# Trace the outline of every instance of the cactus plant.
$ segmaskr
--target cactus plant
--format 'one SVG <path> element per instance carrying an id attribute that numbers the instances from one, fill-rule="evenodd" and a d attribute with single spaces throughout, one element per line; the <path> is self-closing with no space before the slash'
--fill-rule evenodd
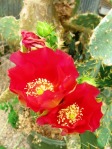
<path id="1" fill-rule="evenodd" d="M 110 147 L 111 149 L 112 145 L 112 133 L 111 135 L 112 128 L 112 121 L 111 123 L 112 119 L 111 121 L 112 109 L 112 103 L 109 105 L 108 106 L 106 112 L 102 120 L 102 126 L 96 131 L 97 141 L 101 149 L 102 148 L 103 149 L 105 147 Z"/>
<path id="2" fill-rule="evenodd" d="M 90 13 L 87 13 L 83 14 L 78 14 L 73 17 L 69 18 L 71 19 L 64 20 L 62 21 L 62 25 L 63 25 L 65 29 L 65 34 L 68 30 L 68 34 L 69 34 L 70 31 L 74 36 L 74 40 L 75 48 L 73 49 L 72 47 L 72 50 L 73 51 L 68 53 L 72 53 L 72 57 L 73 57 L 73 53 L 75 53 L 75 57 L 74 58 L 78 57 L 78 59 L 82 61 L 85 56 L 84 55 L 86 54 L 87 46 L 94 28 L 98 25 L 101 19 L 102 18 L 98 16 L 98 15 Z M 67 36 L 65 37 L 64 38 L 65 41 L 69 39 L 66 38 L 70 35 L 65 35 Z M 69 45 L 71 45 L 72 44 L 69 44 L 68 47 L 70 49 L 67 51 L 71 51 L 70 47 Z M 73 43 L 73 39 L 69 42 Z M 83 56 L 79 56 L 80 55 L 81 55 Z M 72 45 L 73 48 L 73 44 Z M 83 52 L 83 55 L 82 54 Z"/>
<path id="3" fill-rule="evenodd" d="M 77 65 L 79 73 L 84 76 L 87 76 L 96 77 L 99 72 L 100 66 L 101 66 L 101 62 L 99 61 L 97 61 L 93 59 L 90 59 L 85 61 L 81 63 L 80 63 Z"/>
<path id="4" fill-rule="evenodd" d="M 105 149 L 103 148 L 108 146 L 111 147 L 109 146 L 110 134 L 108 128 L 104 127 L 100 127 L 100 128 L 97 133 L 98 137 L 97 141 L 100 147 L 100 149 Z"/>
<path id="5" fill-rule="evenodd" d="M 107 87 L 103 88 L 103 92 L 102 90 L 101 93 L 102 99 L 104 103 L 102 110 L 104 114 L 104 115 L 101 121 L 101 126 L 95 133 L 95 134 L 97 137 L 97 142 L 99 146 L 101 149 L 106 148 L 112 148 L 112 132 L 111 134 L 112 128 L 112 104 L 111 98 L 112 96 L 112 92 L 110 87 Z"/>
<path id="6" fill-rule="evenodd" d="M 44 22 L 38 21 L 37 24 L 36 29 L 36 33 L 40 36 L 46 38 L 46 45 L 51 48 L 56 49 L 58 44 L 58 42 L 57 44 L 58 39 L 56 35 L 55 28 L 53 25 L 46 22 Z"/>
<path id="7" fill-rule="evenodd" d="M 97 138 L 94 133 L 92 133 L 88 131 L 83 134 L 80 134 L 80 135 L 82 146 L 81 145 L 82 149 L 94 149 L 98 147 L 97 140 Z"/>
<path id="8" fill-rule="evenodd" d="M 90 13 L 86 13 L 84 14 L 79 14 L 74 17 L 72 17 L 69 21 L 69 22 L 71 29 L 73 29 L 79 31 L 89 31 L 94 29 L 99 23 L 101 19 L 102 18 L 98 16 L 98 15 Z"/>
<path id="9" fill-rule="evenodd" d="M 72 13 L 74 16 L 75 12 L 76 14 L 79 8 L 80 2 L 81 4 L 80 0 L 75 0 L 74 5 L 73 11 Z"/>
<path id="10" fill-rule="evenodd" d="M 89 45 L 89 48 L 91 56 L 95 59 L 99 59 L 103 61 L 101 62 L 104 63 L 106 65 L 111 66 L 112 64 L 112 39 L 111 41 L 112 37 L 112 10 L 110 10 L 108 14 L 102 19 L 100 23 L 95 29 L 91 37 Z"/>
<path id="11" fill-rule="evenodd" d="M 0 39 L 4 41 L 10 46 L 19 46 L 20 37 L 19 36 L 19 20 L 16 20 L 15 17 L 11 16 L 5 16 L 7 17 L 0 18 Z"/>
<path id="12" fill-rule="evenodd" d="M 81 75 L 82 73 L 84 77 L 85 76 L 91 76 L 95 78 L 97 84 L 101 90 L 101 92 L 98 100 L 102 100 L 103 102 L 103 106 L 102 110 L 104 114 L 104 116 L 101 122 L 100 128 L 93 134 L 91 134 L 95 136 L 91 136 L 89 133 L 89 137 L 90 139 L 94 138 L 94 140 L 92 143 L 88 138 L 88 137 L 85 132 L 82 136 L 81 134 L 81 139 L 82 147 L 86 149 L 87 148 L 99 148 L 101 149 L 112 148 L 112 133 L 111 135 L 112 129 L 112 122 L 111 124 L 112 118 L 111 119 L 112 111 L 112 103 L 111 99 L 112 95 L 111 93 L 112 79 L 112 59 L 111 55 L 112 55 L 111 49 L 112 45 L 111 39 L 111 35 L 112 29 L 111 31 L 112 23 L 112 10 L 110 10 L 110 11 L 107 16 L 106 16 L 102 19 L 100 23 L 93 31 L 93 33 L 90 40 L 89 48 L 90 56 L 88 52 L 88 56 L 86 57 L 86 61 L 82 62 L 83 63 L 78 64 L 78 69 Z M 104 56 L 107 55 L 107 57 Z"/>
<path id="13" fill-rule="evenodd" d="M 84 14 L 78 14 L 74 15 L 75 16 L 70 18 L 70 19 L 63 20 L 62 23 L 63 27 L 64 25 L 65 30 L 70 31 L 75 34 L 75 39 L 76 43 L 78 40 L 80 43 L 79 47 L 81 44 L 83 52 L 85 51 L 83 50 L 85 50 L 90 39 L 91 33 L 92 35 L 93 30 L 99 23 L 101 19 L 101 17 L 95 14 L 91 13 L 86 13 Z M 79 36 L 77 40 L 76 38 L 78 37 L 76 37 L 77 32 L 79 32 Z"/>
<path id="14" fill-rule="evenodd" d="M 53 3 L 54 7 L 56 12 L 55 11 L 56 15 L 60 21 L 63 21 L 67 19 L 72 18 L 70 17 L 75 15 L 73 14 L 76 14 L 78 10 L 80 4 L 80 0 L 55 0 Z"/>
<path id="15" fill-rule="evenodd" d="M 111 58 L 111 51 L 107 50 L 103 51 L 103 47 L 107 47 L 107 49 L 109 45 L 105 45 L 104 38 L 105 40 L 108 36 L 109 43 L 110 42 L 109 38 L 111 37 L 110 32 L 111 27 L 111 23 L 110 19 L 112 18 L 111 14 L 107 15 L 101 22 L 99 25 L 98 24 L 100 20 L 100 19 L 101 18 L 96 15 L 92 14 L 76 14 L 76 16 L 70 18 L 64 22 L 66 27 L 66 21 L 69 22 L 68 26 L 68 30 L 70 26 L 73 34 L 74 32 L 75 36 L 72 36 L 71 42 L 72 43 L 68 45 L 71 47 L 71 52 L 70 50 L 71 54 L 75 48 L 75 44 L 78 40 L 82 41 L 83 40 L 82 44 L 86 44 L 87 45 L 90 33 L 85 40 L 85 38 L 88 33 L 88 31 L 90 31 L 89 33 L 94 32 L 91 39 L 90 45 L 90 53 L 89 53 L 85 50 L 84 56 L 86 56 L 84 58 L 80 60 L 80 58 L 83 54 L 83 52 L 78 49 L 78 51 L 76 48 L 76 57 L 75 61 L 79 72 L 81 76 L 77 82 L 80 83 L 85 82 L 90 83 L 92 77 L 96 83 L 92 84 L 92 85 L 96 86 L 97 84 L 99 88 L 101 93 L 97 99 L 95 100 L 99 101 L 103 100 L 103 106 L 102 110 L 105 115 L 104 116 L 101 122 L 100 128 L 94 133 L 88 132 L 88 131 L 80 135 L 81 140 L 81 144 L 77 144 L 82 146 L 80 148 L 86 149 L 89 148 L 93 149 L 96 148 L 102 149 L 108 147 L 112 147 L 112 133 L 111 135 L 112 127 L 112 122 L 111 124 L 112 116 L 111 118 L 112 112 L 112 103 L 111 99 L 112 95 L 111 93 L 112 79 L 112 67 L 108 66 L 102 65 L 102 60 L 105 65 L 105 60 L 106 60 L 104 56 L 105 51 L 107 55 Z M 70 136 L 72 137 L 68 138 L 68 142 L 67 147 L 71 149 L 70 146 L 70 142 L 74 149 L 74 137 Z M 95 53 L 95 50 L 97 50 L 97 46 L 101 48 L 102 47 L 102 51 L 98 49 L 99 53 Z M 102 36 L 104 32 L 104 29 L 107 33 L 106 37 L 102 37 Z M 55 44 L 54 37 L 52 35 L 49 39 L 50 42 L 51 37 Z M 43 33 L 42 31 L 42 37 L 47 37 L 49 34 L 43 36 L 44 31 Z M 75 37 L 77 33 L 78 30 L 78 36 L 77 41 Z M 0 102 L 2 102 L 4 98 L 0 98 Z M 107 20 L 108 19 L 110 23 L 108 25 Z M 7 91 L 10 96 L 10 94 L 9 90 L 8 89 Z M 94 28 L 98 25 L 98 27 L 94 30 Z M 109 30 L 106 31 L 106 30 L 109 26 Z M 67 2 L 72 2 L 68 0 Z M 101 57 L 102 57 L 102 59 L 98 59 Z M 74 12 L 76 13 L 76 9 Z M 4 94 L 4 96 L 6 95 L 8 94 Z M 7 95 L 6 98 L 7 100 Z"/>
<path id="16" fill-rule="evenodd" d="M 107 87 L 111 87 L 112 85 L 112 67 L 110 66 L 106 66 L 102 65 L 100 68 L 100 70 L 97 77 L 97 82 L 101 88 L 102 87 L 104 86 Z"/>
<path id="17" fill-rule="evenodd" d="M 20 13 L 20 29 L 23 30 L 31 31 L 35 31 L 36 26 L 37 24 L 37 20 L 40 21 L 45 21 L 51 23 L 53 23 L 54 20 L 53 19 L 54 12 L 52 8 L 53 6 L 53 0 L 48 0 L 44 1 L 40 0 L 36 1 L 38 0 L 26 0 L 28 1 L 24 1 L 23 7 Z"/>

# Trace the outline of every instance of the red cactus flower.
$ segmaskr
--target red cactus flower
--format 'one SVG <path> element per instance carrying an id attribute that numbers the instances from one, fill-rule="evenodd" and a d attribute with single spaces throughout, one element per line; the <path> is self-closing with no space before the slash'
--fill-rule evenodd
<path id="1" fill-rule="evenodd" d="M 83 84 L 77 85 L 75 90 L 64 98 L 64 101 L 59 105 L 51 110 L 50 111 L 47 115 L 40 117 L 37 119 L 37 123 L 41 125 L 45 124 L 49 124 L 53 126 L 53 127 L 62 128 L 62 134 L 73 133 L 82 133 L 86 131 L 87 130 L 94 131 L 98 128 L 100 124 L 100 120 L 102 116 L 101 109 L 102 102 L 98 103 L 95 98 L 99 93 L 99 90 L 96 88 L 86 83 Z"/>
<path id="2" fill-rule="evenodd" d="M 10 83 L 10 90 L 15 93 L 19 95 L 19 98 L 21 101 L 26 103 L 28 107 L 29 107 L 35 111 L 44 110 L 48 110 L 58 105 L 61 101 L 63 97 L 73 90 L 76 84 L 76 78 L 78 77 L 78 73 L 75 67 L 73 59 L 69 55 L 65 53 L 60 50 L 58 50 L 55 52 L 52 50 L 46 47 L 46 48 L 39 49 L 28 53 L 23 53 L 19 51 L 12 54 L 10 60 L 16 64 L 16 66 L 15 67 L 10 69 L 9 72 L 9 76 L 11 80 Z"/>
<path id="3" fill-rule="evenodd" d="M 36 35 L 35 33 L 26 31 L 22 31 L 21 33 L 22 37 L 21 45 L 22 43 L 21 47 L 22 45 L 22 52 L 26 52 L 38 49 L 38 48 L 42 48 L 45 47 L 45 40 Z"/>

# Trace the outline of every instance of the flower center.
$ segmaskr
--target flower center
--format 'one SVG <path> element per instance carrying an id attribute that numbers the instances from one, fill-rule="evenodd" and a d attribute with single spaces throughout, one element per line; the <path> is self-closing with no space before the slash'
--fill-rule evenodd
<path id="1" fill-rule="evenodd" d="M 51 82 L 47 80 L 42 78 L 37 78 L 39 79 L 36 79 L 31 82 L 27 83 L 25 90 L 28 90 L 26 91 L 27 97 L 28 95 L 37 97 L 38 96 L 43 94 L 44 92 L 44 91 L 48 90 L 53 92 L 54 91 L 54 87 L 52 83 Z"/>
<path id="2" fill-rule="evenodd" d="M 84 108 L 79 109 L 81 108 L 75 103 L 72 105 L 71 105 L 64 109 L 61 109 L 58 113 L 57 119 L 58 118 L 57 120 L 58 124 L 62 125 L 63 126 L 67 126 L 72 125 L 79 120 L 81 120 L 83 115 L 82 111 L 83 109 Z"/>

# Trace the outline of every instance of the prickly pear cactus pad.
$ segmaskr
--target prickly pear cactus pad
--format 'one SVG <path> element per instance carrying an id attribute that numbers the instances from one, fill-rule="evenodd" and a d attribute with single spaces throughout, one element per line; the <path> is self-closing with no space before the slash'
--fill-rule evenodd
<path id="1" fill-rule="evenodd" d="M 95 29 L 91 37 L 89 47 L 90 52 L 91 56 L 95 59 L 102 60 L 102 62 L 106 65 L 111 66 L 112 64 L 112 8 L 107 15 L 102 19 L 100 23 Z"/>
<path id="2" fill-rule="evenodd" d="M 9 44 L 11 46 L 15 46 L 19 45 L 20 40 L 19 33 L 19 20 L 16 20 L 16 18 L 12 16 L 8 16 L 0 18 L 0 39 L 6 41 L 8 45 Z"/>
<path id="3" fill-rule="evenodd" d="M 93 29 L 99 24 L 101 17 L 98 16 L 98 15 L 90 13 L 86 13 L 84 14 L 80 14 L 76 16 L 74 17 L 76 18 L 72 18 L 71 23 L 75 25 L 77 25 L 83 28 L 88 29 Z"/>

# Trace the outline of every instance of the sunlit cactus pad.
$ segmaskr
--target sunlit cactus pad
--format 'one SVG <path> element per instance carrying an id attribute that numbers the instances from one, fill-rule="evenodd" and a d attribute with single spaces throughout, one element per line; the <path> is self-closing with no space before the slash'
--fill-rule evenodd
<path id="1" fill-rule="evenodd" d="M 106 65 L 111 66 L 112 64 L 112 10 L 110 10 L 108 14 L 101 20 L 100 24 L 96 27 L 90 40 L 89 48 L 91 56 L 94 58 L 100 60 L 98 59 L 102 60 L 102 62 Z"/>
<path id="2" fill-rule="evenodd" d="M 11 45 L 15 45 L 14 46 L 19 44 L 19 20 L 16 20 L 16 18 L 12 16 L 7 16 L 0 19 L 0 39 L 7 42 L 7 44 Z"/>

